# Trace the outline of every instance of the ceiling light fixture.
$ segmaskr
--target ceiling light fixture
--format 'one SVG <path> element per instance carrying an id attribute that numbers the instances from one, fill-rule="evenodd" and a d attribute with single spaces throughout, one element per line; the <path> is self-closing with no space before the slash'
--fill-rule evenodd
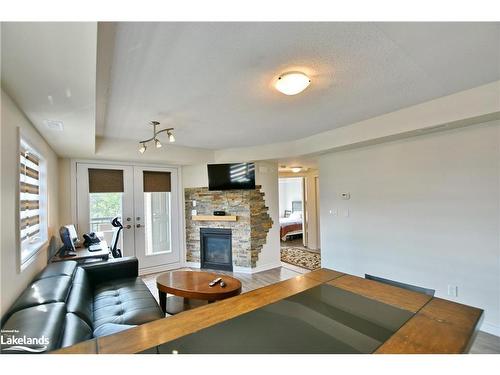
<path id="1" fill-rule="evenodd" d="M 302 168 L 303 167 L 291 167 L 291 171 L 294 173 L 298 173 L 301 172 Z"/>
<path id="2" fill-rule="evenodd" d="M 286 95 L 295 95 L 301 92 L 306 89 L 309 85 L 311 81 L 307 75 L 301 72 L 289 72 L 281 75 L 275 83 L 275 88 L 282 93 Z"/>
<path id="3" fill-rule="evenodd" d="M 175 138 L 172 132 L 175 128 L 168 128 L 160 130 L 157 130 L 157 126 L 161 124 L 157 121 L 151 121 L 150 123 L 153 127 L 153 135 L 151 138 L 139 142 L 139 152 L 142 154 L 146 151 L 148 142 L 153 141 L 156 148 L 160 148 L 162 147 L 162 143 L 160 141 L 157 137 L 160 133 L 167 132 L 169 142 L 171 143 L 175 142 Z"/>

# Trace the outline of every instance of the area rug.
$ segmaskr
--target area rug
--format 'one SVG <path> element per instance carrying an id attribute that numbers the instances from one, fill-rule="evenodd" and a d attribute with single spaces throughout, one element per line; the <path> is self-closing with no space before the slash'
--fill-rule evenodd
<path id="1" fill-rule="evenodd" d="M 305 268 L 309 270 L 313 270 L 321 268 L 321 256 L 319 252 L 310 251 L 306 249 L 302 248 L 294 247 L 281 247 L 281 261 L 300 267 Z"/>

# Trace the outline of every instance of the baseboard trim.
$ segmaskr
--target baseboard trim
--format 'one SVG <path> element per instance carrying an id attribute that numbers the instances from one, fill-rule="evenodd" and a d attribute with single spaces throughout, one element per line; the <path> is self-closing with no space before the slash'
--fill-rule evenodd
<path id="1" fill-rule="evenodd" d="M 262 272 L 271 269 L 281 267 L 281 262 L 277 262 L 275 263 L 269 263 L 257 266 L 257 267 L 252 268 L 248 267 L 244 267 L 234 266 L 233 268 L 233 272 L 238 273 L 243 273 L 250 274 Z"/>
<path id="2" fill-rule="evenodd" d="M 175 269 L 181 268 L 181 263 L 177 262 L 178 263 L 173 263 L 169 264 L 156 266 L 147 268 L 139 269 L 139 275 L 141 276 L 150 274 L 155 273 L 169 271 Z"/>
<path id="3" fill-rule="evenodd" d="M 252 269 L 252 273 L 256 273 L 265 271 L 276 268 L 281 267 L 282 267 L 281 261 L 276 261 L 278 262 L 273 262 L 265 264 L 259 265 L 256 267 Z"/>
<path id="4" fill-rule="evenodd" d="M 500 327 L 496 325 L 489 323 L 483 322 L 480 328 L 480 331 L 488 333 L 500 337 Z"/>
<path id="5" fill-rule="evenodd" d="M 262 272 L 271 269 L 281 267 L 281 262 L 276 262 L 278 263 L 269 263 L 252 268 L 249 267 L 233 266 L 233 272 L 238 273 L 250 274 L 255 273 Z M 184 261 L 184 267 L 195 268 L 200 269 L 202 265 L 198 262 L 190 262 L 186 261 L 185 263 Z"/>

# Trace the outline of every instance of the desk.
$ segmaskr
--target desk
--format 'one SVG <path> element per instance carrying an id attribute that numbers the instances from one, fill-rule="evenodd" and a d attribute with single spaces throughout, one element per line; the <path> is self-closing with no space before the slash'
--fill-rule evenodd
<path id="1" fill-rule="evenodd" d="M 116 334 L 97 338 L 97 345 L 84 342 L 53 352 L 62 353 L 141 353 L 157 346 L 160 353 L 171 353 L 174 349 L 181 353 L 197 352 L 212 353 L 349 353 L 353 352 L 376 353 L 424 353 L 428 354 L 465 353 L 473 340 L 484 310 L 326 269 L 321 269 L 173 316 L 149 322 Z M 304 339 L 293 345 L 298 340 L 290 340 L 296 328 Z M 273 340 L 273 346 L 265 344 Z"/>
<path id="2" fill-rule="evenodd" d="M 83 262 L 90 259 L 98 259 L 107 260 L 109 257 L 109 249 L 106 241 L 102 241 L 98 244 L 101 245 L 101 250 L 95 251 L 90 251 L 84 247 L 76 248 L 76 256 L 65 257 L 61 257 L 58 252 L 51 258 L 51 262 L 59 262 L 63 261 L 72 260 L 80 262 Z"/>

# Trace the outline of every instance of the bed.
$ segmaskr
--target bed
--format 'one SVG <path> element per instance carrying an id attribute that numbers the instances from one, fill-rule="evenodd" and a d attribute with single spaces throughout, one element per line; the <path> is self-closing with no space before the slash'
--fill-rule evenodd
<path id="1" fill-rule="evenodd" d="M 303 235 L 303 224 L 302 205 L 302 201 L 293 201 L 292 204 L 292 212 L 285 212 L 285 217 L 280 217 L 280 236 L 282 241 L 286 241 L 290 236 L 299 235 Z"/>

